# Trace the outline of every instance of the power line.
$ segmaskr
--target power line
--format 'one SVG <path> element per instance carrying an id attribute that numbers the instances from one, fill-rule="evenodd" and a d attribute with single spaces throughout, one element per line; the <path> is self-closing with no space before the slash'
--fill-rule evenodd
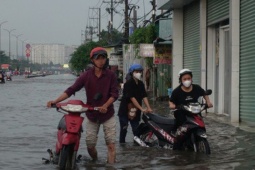
<path id="1" fill-rule="evenodd" d="M 97 4 L 95 6 L 96 8 L 101 0 L 99 0 Z"/>
<path id="2" fill-rule="evenodd" d="M 114 5 L 121 3 L 123 2 L 121 1 L 115 1 L 112 0 L 108 1 L 103 1 L 103 3 L 105 3 L 110 4 L 110 8 L 106 8 L 106 9 L 108 12 L 109 14 L 110 12 L 111 18 L 111 19 L 109 23 L 110 25 L 109 24 L 109 29 L 111 29 L 112 31 L 113 25 L 113 12 L 116 12 L 114 10 L 117 6 L 114 7 Z"/>

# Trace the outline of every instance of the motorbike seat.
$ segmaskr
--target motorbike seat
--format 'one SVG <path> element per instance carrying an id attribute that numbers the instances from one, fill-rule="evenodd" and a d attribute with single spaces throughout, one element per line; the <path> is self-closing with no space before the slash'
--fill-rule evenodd
<path id="1" fill-rule="evenodd" d="M 154 114 L 147 114 L 147 117 L 148 115 L 150 119 L 156 123 L 161 124 L 170 125 L 174 125 L 175 123 L 175 119 L 171 119 L 163 116 L 161 116 Z"/>

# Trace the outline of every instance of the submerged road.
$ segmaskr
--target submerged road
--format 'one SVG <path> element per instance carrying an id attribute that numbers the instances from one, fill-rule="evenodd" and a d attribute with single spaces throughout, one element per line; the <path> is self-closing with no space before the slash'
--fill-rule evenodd
<path id="1" fill-rule="evenodd" d="M 0 85 L 0 130 L 0 151 L 1 155 L 0 160 L 0 169 L 7 170 L 21 169 L 52 170 L 56 170 L 56 165 L 42 163 L 42 157 L 48 157 L 47 148 L 54 149 L 56 140 L 56 134 L 58 122 L 63 115 L 54 109 L 46 109 L 46 102 L 51 99 L 55 99 L 59 95 L 69 86 L 73 83 L 76 78 L 72 75 L 66 74 L 62 75 L 55 75 L 43 77 L 39 77 L 27 79 L 21 76 L 14 76 L 12 81 Z M 130 128 L 127 137 L 127 143 L 123 145 L 118 145 L 118 132 L 117 135 L 117 157 L 118 163 L 112 166 L 105 164 L 107 151 L 104 141 L 102 129 L 100 131 L 97 147 L 99 158 L 98 162 L 91 162 L 85 147 L 85 134 L 82 134 L 81 145 L 79 152 L 83 157 L 82 161 L 78 165 L 77 169 L 170 169 L 179 170 L 188 169 L 213 170 L 217 169 L 222 170 L 251 170 L 255 169 L 255 134 L 251 132 L 247 132 L 233 126 L 215 121 L 209 118 L 205 118 L 205 122 L 207 127 L 208 140 L 210 144 L 212 153 L 210 156 L 182 151 L 176 151 L 154 148 L 144 148 L 134 145 Z M 155 111 L 159 110 L 163 115 L 167 115 L 168 111 L 163 112 L 167 106 L 166 102 L 155 103 Z M 82 90 L 71 98 L 80 99 L 86 102 L 85 92 Z M 115 101 L 115 111 L 117 112 L 120 101 Z M 119 125 L 117 130 L 119 133 Z"/>

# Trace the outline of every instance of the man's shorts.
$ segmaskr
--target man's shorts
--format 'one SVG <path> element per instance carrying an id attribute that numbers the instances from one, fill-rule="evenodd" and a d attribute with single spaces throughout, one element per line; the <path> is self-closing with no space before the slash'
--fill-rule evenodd
<path id="1" fill-rule="evenodd" d="M 86 141 L 87 147 L 92 147 L 96 146 L 98 135 L 98 134 L 100 127 L 100 125 L 102 124 L 93 122 L 88 119 L 87 118 L 86 125 Z M 116 139 L 116 121 L 114 115 L 112 117 L 103 123 L 102 122 L 104 133 L 105 141 L 107 145 L 115 143 Z"/>

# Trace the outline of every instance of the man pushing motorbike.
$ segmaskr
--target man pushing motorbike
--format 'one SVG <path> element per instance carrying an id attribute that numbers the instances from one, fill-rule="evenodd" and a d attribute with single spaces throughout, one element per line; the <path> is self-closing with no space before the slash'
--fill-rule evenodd
<path id="1" fill-rule="evenodd" d="M 118 97 L 118 87 L 116 75 L 111 71 L 107 67 L 107 53 L 105 49 L 101 47 L 96 47 L 91 51 L 90 55 L 90 59 L 94 67 L 90 68 L 78 78 L 73 85 L 68 88 L 56 99 L 47 103 L 47 106 L 50 107 L 54 104 L 58 103 L 68 98 L 84 87 L 86 93 L 87 99 L 87 103 L 93 107 L 97 107 L 100 109 L 97 111 L 87 111 L 86 114 L 87 118 L 86 127 L 86 139 L 87 149 L 89 154 L 94 161 L 98 158 L 96 149 L 97 137 L 99 131 L 100 125 L 103 125 L 105 141 L 108 149 L 108 155 L 107 162 L 111 164 L 115 162 L 116 153 L 115 149 L 116 127 L 116 121 L 114 117 L 114 110 L 113 103 Z"/>
<path id="2" fill-rule="evenodd" d="M 201 95 L 204 98 L 208 107 L 209 108 L 213 107 L 213 106 L 209 98 L 206 94 L 204 89 L 202 89 L 199 85 L 195 84 L 192 83 L 192 79 L 193 75 L 191 70 L 187 69 L 182 69 L 179 73 L 179 81 L 180 85 L 174 89 L 170 98 L 169 105 L 170 109 L 178 109 L 174 112 L 174 116 L 176 120 L 176 129 L 183 124 L 186 120 L 186 115 L 185 117 L 187 110 L 183 109 L 183 105 L 187 105 L 189 103 L 193 103 L 198 102 L 198 99 Z"/>

